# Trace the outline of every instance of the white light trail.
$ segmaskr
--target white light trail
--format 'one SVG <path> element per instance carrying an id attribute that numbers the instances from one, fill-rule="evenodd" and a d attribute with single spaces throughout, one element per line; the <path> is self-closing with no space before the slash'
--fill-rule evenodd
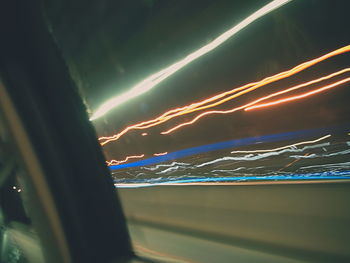
<path id="1" fill-rule="evenodd" d="M 329 143 L 325 144 L 320 144 L 316 145 L 306 146 L 302 148 L 297 148 L 296 146 L 307 144 L 312 144 L 320 141 L 330 137 L 332 135 L 327 135 L 322 137 L 315 140 L 309 141 L 305 141 L 297 143 L 276 148 L 272 149 L 263 150 L 243 151 L 234 151 L 230 153 L 243 153 L 248 155 L 234 157 L 228 156 L 220 158 L 200 164 L 195 166 L 198 168 L 209 165 L 224 161 L 254 161 L 274 156 L 277 156 L 289 152 L 303 152 L 308 149 L 323 147 L 326 145 L 329 145 Z M 289 156 L 295 158 L 312 158 L 313 155 L 306 156 Z"/>
<path id="2" fill-rule="evenodd" d="M 173 162 L 170 164 L 163 164 L 157 165 L 153 167 L 142 167 L 142 169 L 151 170 L 149 171 L 154 171 L 162 167 L 171 167 L 179 165 L 179 166 L 183 165 L 181 166 L 188 166 L 191 164 L 187 163 Z"/>
<path id="3" fill-rule="evenodd" d="M 321 164 L 309 166 L 303 167 L 301 167 L 299 168 L 304 170 L 307 169 L 322 168 L 326 167 L 327 168 L 344 168 L 342 169 L 347 168 L 349 168 L 350 166 L 350 162 L 345 162 L 341 163 L 335 163 Z"/>
<path id="4" fill-rule="evenodd" d="M 230 153 L 260 153 L 269 152 L 273 152 L 285 149 L 294 147 L 305 144 L 310 144 L 318 142 L 327 138 L 331 137 L 331 135 L 327 135 L 325 136 L 324 136 L 315 140 L 307 141 L 305 141 L 293 144 L 280 147 L 272 149 L 260 150 L 242 151 L 233 151 Z"/>
<path id="5" fill-rule="evenodd" d="M 148 91 L 155 87 L 158 84 L 188 64 L 211 51 L 220 45 L 243 29 L 256 20 L 293 0 L 275 0 L 261 8 L 246 18 L 238 24 L 222 34 L 209 43 L 183 58 L 183 59 L 148 77 L 137 84 L 128 91 L 120 95 L 118 95 L 108 100 L 99 107 L 93 114 L 90 119 L 91 121 L 99 118 L 103 116 L 111 110 L 123 103 Z"/>
<path id="6" fill-rule="evenodd" d="M 291 155 L 290 157 L 292 158 L 309 159 L 324 157 L 327 157 L 325 158 L 332 157 L 342 155 L 346 155 L 350 154 L 350 150 L 343 150 L 343 151 L 331 153 L 329 154 L 324 154 L 316 155 L 314 154 L 306 156 Z"/>

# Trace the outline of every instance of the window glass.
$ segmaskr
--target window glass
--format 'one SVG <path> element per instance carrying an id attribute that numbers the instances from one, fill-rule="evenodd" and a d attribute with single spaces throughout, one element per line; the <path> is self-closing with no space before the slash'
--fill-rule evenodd
<path id="1" fill-rule="evenodd" d="M 27 213 L 27 209 L 28 205 L 26 188 L 22 177 L 26 175 L 21 160 L 16 152 L 16 148 L 6 127 L 0 114 L 0 262 L 15 263 L 39 263 L 44 261 L 39 238 L 33 226 L 30 218 Z"/>
<path id="2" fill-rule="evenodd" d="M 92 4 L 82 6 L 79 1 L 69 4 L 59 1 L 49 2 L 47 12 L 53 30 L 74 78 L 81 89 L 106 158 L 118 186 L 140 185 L 167 183 L 225 182 L 229 181 L 337 179 L 348 176 L 349 101 L 349 40 L 348 33 L 342 29 L 346 15 L 341 1 L 331 5 L 328 1 L 271 1 L 203 1 L 199 4 L 192 1 L 151 1 L 96 1 Z M 313 10 L 311 20 L 309 13 L 302 10 Z M 324 19 L 325 14 L 333 19 Z"/>
<path id="3" fill-rule="evenodd" d="M 239 1 L 167 1 L 161 0 L 117 1 L 100 0 L 87 3 L 83 1 L 46 1 L 46 14 L 53 34 L 86 104 L 91 121 L 96 130 L 116 187 L 123 188 L 120 192 L 129 224 L 144 220 L 152 227 L 152 223 L 188 228 L 184 222 L 193 221 L 191 227 L 214 221 L 209 219 L 213 212 L 213 196 L 218 194 L 225 200 L 237 198 L 232 191 L 218 190 L 217 186 L 228 186 L 234 184 L 289 182 L 316 182 L 348 179 L 350 174 L 350 88 L 350 70 L 349 66 L 350 36 L 346 29 L 349 4 L 345 1 L 263 1 L 259 0 Z M 131 232 L 135 248 L 142 252 L 151 251 L 151 243 L 164 252 L 155 256 L 165 257 L 170 248 L 160 242 L 162 233 L 147 236 L 147 230 L 134 227 Z M 228 230 L 223 227 L 228 222 L 215 222 L 215 228 L 224 235 Z M 181 216 L 173 211 L 186 204 Z M 307 247 L 314 243 L 295 238 Z M 137 245 L 148 243 L 148 249 Z M 180 195 L 190 197 L 185 202 Z M 195 213 L 200 205 L 202 213 Z M 198 185 L 200 188 L 185 188 Z"/>

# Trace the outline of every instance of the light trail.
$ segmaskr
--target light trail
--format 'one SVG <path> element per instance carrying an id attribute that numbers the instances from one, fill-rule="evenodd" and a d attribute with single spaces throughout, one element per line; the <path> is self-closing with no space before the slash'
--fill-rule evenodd
<path id="1" fill-rule="evenodd" d="M 312 91 L 296 96 L 290 97 L 276 101 L 264 104 L 259 104 L 255 106 L 255 104 L 259 102 L 278 95 L 298 89 L 306 86 L 320 81 L 329 77 L 330 75 L 316 80 L 315 80 L 295 86 L 285 90 L 274 93 L 243 105 L 232 109 L 223 111 L 217 110 L 207 111 L 198 115 L 190 121 L 181 123 L 165 131 L 161 132 L 162 135 L 165 135 L 175 131 L 176 130 L 185 126 L 191 125 L 193 124 L 205 116 L 213 114 L 230 114 L 237 111 L 242 110 L 248 110 L 260 107 L 265 107 L 293 100 L 304 98 L 324 91 L 330 89 L 347 82 L 350 80 L 350 78 L 346 78 L 342 80 Z M 330 74 L 334 76 L 340 72 Z M 347 70 L 349 69 L 344 69 Z"/>
<path id="2" fill-rule="evenodd" d="M 277 92 L 264 97 L 244 105 L 227 111 L 211 111 L 201 114 L 194 119 L 190 122 L 179 125 L 169 130 L 170 132 L 181 127 L 185 125 L 189 125 L 188 123 L 192 124 L 197 120 L 205 115 L 216 113 L 231 113 L 238 110 L 245 108 L 247 111 L 247 105 L 252 105 L 259 101 L 265 100 L 274 96 L 280 95 L 280 94 L 306 86 L 311 83 L 315 83 L 328 78 L 338 75 L 347 71 L 350 69 L 345 69 L 340 71 L 336 72 L 324 77 L 305 83 L 296 86 L 283 91 Z M 346 82 L 350 81 L 350 78 L 347 78 L 331 84 L 330 84 L 318 89 L 296 96 L 291 97 L 284 99 L 279 100 L 265 104 L 259 104 L 251 107 L 258 107 L 261 105 L 260 107 L 265 107 L 271 105 L 273 105 L 287 101 L 306 97 L 326 90 L 337 86 Z M 326 139 L 332 135 L 328 135 L 312 141 L 307 141 L 294 144 L 272 149 L 265 150 L 243 151 L 234 151 L 230 153 L 250 153 L 273 152 L 284 149 L 300 145 L 314 143 Z M 140 156 L 128 156 L 124 161 L 119 161 L 113 160 L 107 163 L 109 165 L 117 165 L 123 163 L 127 161 L 131 158 L 136 158 Z M 161 153 L 155 153 L 154 156 L 160 156 L 168 154 L 168 152 Z"/>
<path id="3" fill-rule="evenodd" d="M 150 179 L 149 176 L 155 173 L 147 174 L 142 174 L 146 177 L 139 178 L 139 173 L 133 178 L 120 178 L 121 172 L 113 174 L 115 179 L 118 184 L 127 184 L 131 186 L 133 184 L 146 183 L 154 185 L 165 183 L 183 183 L 192 182 L 193 178 L 197 183 L 201 181 L 204 183 L 209 181 L 216 182 L 214 178 L 223 178 L 218 181 L 225 181 L 225 177 L 229 181 L 234 180 L 233 178 L 240 182 L 247 180 L 254 178 L 274 179 L 283 178 L 289 180 L 291 175 L 296 176 L 310 177 L 316 175 L 322 177 L 326 176 L 325 179 L 335 179 L 329 177 L 335 173 L 344 175 L 344 172 L 349 172 L 350 162 L 333 163 L 329 163 L 329 157 L 342 155 L 344 157 L 349 155 L 350 151 L 349 149 L 334 152 L 334 145 L 329 142 L 325 143 L 317 142 L 310 145 L 305 145 L 302 147 L 292 147 L 274 152 L 269 152 L 245 155 L 246 160 L 254 162 L 250 168 L 248 162 L 243 162 L 246 166 L 241 166 L 242 162 L 229 162 L 234 169 L 215 170 L 218 167 L 224 167 L 221 163 L 213 169 L 206 169 L 204 173 L 200 171 L 193 172 L 189 171 L 209 164 L 213 164 L 220 161 L 236 160 L 226 158 L 216 159 L 198 166 L 193 164 L 180 165 L 185 163 L 174 163 L 167 165 L 158 165 L 155 167 L 150 167 L 150 171 L 157 170 L 156 174 L 162 174 L 163 176 Z M 284 167 L 276 172 L 276 169 L 269 169 L 265 162 L 271 160 L 277 163 L 280 159 L 284 160 L 295 159 Z M 310 156 L 313 159 L 317 158 L 317 161 L 303 162 L 304 166 L 306 163 L 310 166 L 305 166 L 297 167 L 297 170 L 288 172 L 282 172 L 283 169 L 294 164 L 303 159 L 309 159 Z M 329 152 L 325 150 L 326 144 L 333 153 L 324 155 L 319 151 L 322 150 Z M 342 134 L 342 130 L 338 130 L 335 134 Z M 297 152 L 301 155 L 289 155 Z M 160 171 L 161 166 L 167 168 Z M 253 156 L 258 156 L 263 157 L 257 159 Z M 275 155 L 275 153 L 282 156 L 280 158 Z M 142 170 L 148 167 L 141 167 Z M 338 160 L 347 160 L 343 158 Z M 221 174 L 224 171 L 225 175 Z"/>
<path id="4" fill-rule="evenodd" d="M 347 124 L 325 128 L 310 129 L 266 135 L 254 137 L 249 137 L 209 144 L 188 148 L 169 153 L 163 156 L 159 156 L 128 163 L 124 163 L 119 165 L 114 165 L 110 166 L 110 170 L 114 171 L 127 168 L 138 167 L 144 167 L 157 164 L 179 159 L 186 157 L 200 154 L 224 149 L 241 147 L 250 145 L 255 144 L 259 142 L 270 143 L 288 140 L 296 140 L 302 138 L 308 138 L 317 136 L 321 136 L 325 134 L 336 133 L 341 133 L 348 132 L 349 122 Z M 313 147 L 311 146 L 304 146 L 307 147 Z"/>
<path id="5" fill-rule="evenodd" d="M 152 123 L 159 120 L 163 119 L 172 113 L 182 112 L 190 113 L 194 111 L 188 111 L 192 109 L 200 110 L 204 108 L 197 108 L 197 107 L 216 100 L 231 94 L 248 88 L 254 86 L 258 86 L 260 87 L 287 77 L 288 77 L 297 73 L 324 60 L 336 55 L 342 54 L 342 53 L 350 51 L 350 45 L 341 48 L 333 51 L 320 57 L 303 63 L 291 69 L 277 74 L 266 78 L 262 80 L 257 82 L 253 82 L 237 88 L 231 90 L 214 96 L 199 102 L 191 104 L 191 105 L 178 108 L 171 110 L 156 118 L 152 120 L 144 122 L 143 125 Z M 346 69 L 341 72 L 335 73 L 330 78 L 350 70 Z M 215 105 L 211 104 L 210 107 L 219 105 L 227 101 L 226 99 Z M 325 77 L 326 80 L 329 77 Z M 175 116 L 179 116 L 177 113 Z"/>
<path id="6" fill-rule="evenodd" d="M 230 161 L 233 162 L 231 161 L 255 162 L 259 160 L 261 160 L 282 155 L 282 154 L 294 152 L 303 152 L 308 149 L 313 148 L 317 148 L 321 145 L 315 145 L 315 147 L 310 146 L 306 146 L 300 149 L 296 148 L 289 148 L 278 151 L 259 153 L 255 155 L 251 154 L 249 154 L 242 156 L 236 156 L 234 157 L 230 156 L 226 156 L 215 159 L 195 166 L 196 168 L 200 168 L 205 166 L 212 165 L 218 163 Z M 297 158 L 293 156 L 292 156 L 292 158 Z M 342 154 L 344 153 L 340 153 L 340 155 Z"/>
<path id="7" fill-rule="evenodd" d="M 298 159 L 296 159 L 286 165 L 277 171 L 280 172 L 296 163 L 302 159 L 300 158 Z M 308 153 L 307 153 L 303 156 L 307 156 L 310 154 Z"/>
<path id="8" fill-rule="evenodd" d="M 323 157 L 332 157 L 342 155 L 346 155 L 350 154 L 350 149 L 346 149 L 348 150 L 345 150 L 337 152 L 326 154 L 319 155 L 313 154 L 309 154 L 311 155 L 305 156 L 292 155 L 289 157 L 294 158 L 311 159 Z"/>
<path id="9" fill-rule="evenodd" d="M 128 156 L 123 160 L 117 161 L 119 160 L 114 160 L 106 161 L 107 165 L 109 166 L 114 165 L 118 165 L 126 162 L 131 159 L 137 159 L 142 158 L 146 155 L 143 154 L 139 155 Z M 169 152 L 165 152 L 161 153 L 155 153 L 154 156 L 160 156 L 165 155 Z"/>
<path id="10" fill-rule="evenodd" d="M 304 167 L 300 167 L 301 170 L 312 169 L 316 168 L 320 168 L 324 169 L 326 167 L 330 168 L 329 167 L 335 168 L 339 169 L 337 168 L 350 168 L 350 162 L 344 162 L 340 163 L 335 163 L 321 164 L 308 166 Z"/>
<path id="11" fill-rule="evenodd" d="M 263 16 L 271 12 L 292 0 L 275 0 L 261 8 L 246 18 L 238 24 L 222 34 L 206 45 L 191 53 L 181 60 L 171 65 L 148 77 L 137 84 L 128 91 L 107 101 L 100 106 L 91 117 L 90 120 L 94 120 L 103 116 L 111 110 L 123 103 L 148 91 L 154 88 L 158 84 L 193 61 L 213 50 L 253 22 Z"/>
<path id="12" fill-rule="evenodd" d="M 152 154 L 155 156 L 160 156 L 168 154 L 168 152 L 161 152 L 163 153 L 158 153 Z"/>
<path id="13" fill-rule="evenodd" d="M 309 141 L 305 141 L 280 147 L 272 149 L 260 150 L 242 151 L 233 151 L 230 153 L 260 153 L 269 152 L 273 152 L 289 148 L 299 146 L 299 145 L 310 144 L 318 142 L 330 137 L 331 137 L 331 135 L 327 135 L 320 138 L 313 140 Z"/>
<path id="14" fill-rule="evenodd" d="M 149 134 L 145 132 L 140 135 L 144 136 L 147 136 Z"/>
<path id="15" fill-rule="evenodd" d="M 345 68 L 345 69 L 338 71 L 323 77 L 307 82 L 300 84 L 284 90 L 277 92 L 271 94 L 256 100 L 248 104 L 253 105 L 257 103 L 268 99 L 276 96 L 290 92 L 307 86 L 332 78 L 339 75 L 350 71 L 350 68 Z"/>
<path id="16" fill-rule="evenodd" d="M 141 168 L 146 170 L 153 171 L 160 169 L 158 168 L 167 167 L 171 167 L 183 165 L 181 166 L 188 166 L 192 164 L 187 163 L 173 162 L 170 164 L 163 164 L 157 165 L 153 167 L 143 167 Z"/>
<path id="17" fill-rule="evenodd" d="M 124 160 L 119 160 L 121 161 L 116 160 L 106 161 L 107 165 L 109 166 L 114 165 L 118 165 L 126 162 L 130 159 L 135 159 L 142 158 L 146 155 L 142 154 L 140 155 L 135 155 L 126 157 Z"/>
<path id="18" fill-rule="evenodd" d="M 178 166 L 176 167 L 171 167 L 156 173 L 157 175 L 160 174 L 166 174 L 166 175 L 170 172 L 176 171 L 180 168 L 182 167 Z"/>
<path id="19" fill-rule="evenodd" d="M 241 156 L 226 156 L 215 159 L 195 166 L 197 168 L 198 168 L 210 165 L 217 163 L 229 161 L 238 161 L 251 162 L 255 162 L 259 160 L 265 159 L 273 157 L 274 158 L 283 154 L 288 153 L 293 153 L 304 152 L 304 151 L 318 148 L 328 146 L 331 144 L 329 143 L 325 143 L 321 144 L 314 144 L 310 146 L 305 146 L 302 148 L 291 147 L 277 151 L 259 153 L 255 154 L 249 153 L 247 155 Z M 308 158 L 311 156 L 317 157 L 321 157 L 321 155 L 317 155 L 313 154 L 312 156 L 308 154 Z M 300 157 L 298 156 L 291 156 L 290 157 L 294 158 L 298 158 Z M 341 152 L 336 154 L 340 155 L 342 155 L 345 153 Z M 306 156 L 304 156 L 299 158 L 302 158 Z"/>
<path id="20" fill-rule="evenodd" d="M 347 78 L 340 81 L 330 84 L 318 89 L 299 95 L 293 96 L 278 100 L 263 104 L 259 104 L 249 107 L 245 109 L 247 111 L 264 107 L 274 106 L 275 105 L 283 103 L 300 99 L 305 98 L 312 95 L 323 92 L 330 89 L 334 88 L 340 85 L 350 81 L 350 78 Z"/>
<path id="21" fill-rule="evenodd" d="M 214 177 L 192 178 L 177 180 L 170 180 L 166 179 L 162 181 L 153 183 L 148 182 L 132 183 L 114 183 L 115 187 L 120 188 L 137 188 L 141 187 L 162 186 L 174 186 L 197 185 L 213 185 L 215 186 L 222 185 L 243 184 L 248 182 L 267 181 L 268 183 L 278 181 L 287 181 L 310 180 L 340 180 L 338 179 L 349 180 L 350 178 L 350 171 L 328 171 L 330 172 L 316 173 L 294 174 L 292 173 L 284 175 L 257 176 L 248 176 L 226 177 Z"/>
<path id="22" fill-rule="evenodd" d="M 174 111 L 180 111 L 180 113 L 176 113 L 172 115 L 166 113 L 161 116 L 163 117 L 158 117 L 158 119 L 167 121 L 171 118 L 165 117 L 169 115 L 173 117 L 179 116 L 201 110 L 217 106 L 226 102 L 249 92 L 266 85 L 284 78 L 288 77 L 297 73 L 311 66 L 324 60 L 330 56 L 326 55 L 321 57 L 304 63 L 289 70 L 264 79 L 258 82 L 250 83 L 238 88 L 222 93 L 205 100 L 201 102 L 192 104 L 189 106 L 187 106 L 173 110 Z M 320 81 L 325 80 L 344 73 L 350 71 L 350 67 L 321 78 L 316 80 L 311 81 L 299 87 L 302 87 L 313 84 Z M 234 93 L 239 91 L 240 92 L 216 102 L 202 107 L 197 107 L 209 102 L 214 101 L 227 95 Z M 143 126 L 147 128 L 154 126 L 154 125 Z M 350 46 L 348 46 L 347 51 L 350 51 Z M 335 52 L 331 55 L 340 54 Z M 180 109 L 184 109 L 181 112 Z M 163 123 L 161 122 L 156 124 Z"/>
<path id="23" fill-rule="evenodd" d="M 149 128 L 158 125 L 167 121 L 175 117 L 190 113 L 196 111 L 219 105 L 227 101 L 268 84 L 290 76 L 295 74 L 303 70 L 329 58 L 350 51 L 350 45 L 348 45 L 328 53 L 320 57 L 305 62 L 291 69 L 266 78 L 262 80 L 257 82 L 253 82 L 231 90 L 211 97 L 202 101 L 188 105 L 183 107 L 170 110 L 166 112 L 160 116 L 156 118 L 151 120 L 138 123 L 127 127 L 120 132 L 112 136 L 100 137 L 99 140 L 105 140 L 100 144 L 103 146 L 110 142 L 118 140 L 122 136 L 128 132 L 132 130 L 136 130 Z M 324 80 L 349 71 L 349 69 L 345 69 L 342 71 L 340 71 L 317 80 L 323 80 Z M 213 101 L 217 100 L 231 94 L 243 90 L 241 93 L 238 93 L 212 104 L 201 107 L 198 107 Z M 309 85 L 318 81 L 310 82 L 309 81 Z M 162 134 L 167 134 L 167 131 Z"/>

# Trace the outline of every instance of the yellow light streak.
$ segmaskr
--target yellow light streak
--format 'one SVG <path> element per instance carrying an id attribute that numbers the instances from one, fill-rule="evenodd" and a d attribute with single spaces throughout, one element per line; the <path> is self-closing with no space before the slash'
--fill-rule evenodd
<path id="1" fill-rule="evenodd" d="M 183 58 L 183 59 L 148 77 L 137 84 L 128 91 L 120 95 L 114 97 L 108 100 L 99 107 L 93 114 L 90 119 L 91 121 L 100 118 L 114 108 L 127 101 L 152 89 L 158 84 L 193 61 L 213 50 L 253 22 L 263 16 L 271 12 L 292 0 L 274 0 L 258 10 L 246 18 L 238 24 L 222 34 L 209 43 Z"/>

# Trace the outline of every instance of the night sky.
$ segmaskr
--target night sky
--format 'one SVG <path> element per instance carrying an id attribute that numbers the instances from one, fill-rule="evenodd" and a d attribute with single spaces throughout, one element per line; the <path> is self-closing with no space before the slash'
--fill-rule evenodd
<path id="1" fill-rule="evenodd" d="M 45 6 L 48 23 L 90 113 L 108 98 L 124 92 L 143 79 L 180 59 L 209 42 L 270 1 L 259 0 L 231 1 L 146 0 L 132 1 L 99 0 L 81 1 L 48 1 Z M 188 65 L 150 91 L 125 103 L 102 118 L 93 122 L 99 136 L 111 136 L 129 125 L 154 118 L 168 110 L 195 102 L 253 81 L 257 81 L 285 70 L 349 44 L 350 40 L 348 16 L 350 2 L 345 0 L 294 0 L 253 23 L 213 51 Z M 266 109 L 247 112 L 242 111 L 231 114 L 210 116 L 168 135 L 158 134 L 179 123 L 193 118 L 197 113 L 187 115 L 146 130 L 133 131 L 104 147 L 106 158 L 120 160 L 129 155 L 140 154 L 150 157 L 155 153 L 175 151 L 191 147 L 228 140 L 312 128 L 326 127 L 348 122 L 350 114 L 350 84 L 346 84 L 309 98 L 283 104 Z M 346 53 L 322 62 L 298 74 L 216 107 L 217 110 L 226 110 L 279 90 L 332 73 L 349 66 L 350 54 Z M 350 77 L 350 72 L 332 80 Z M 146 131 L 149 136 L 140 136 Z"/>

